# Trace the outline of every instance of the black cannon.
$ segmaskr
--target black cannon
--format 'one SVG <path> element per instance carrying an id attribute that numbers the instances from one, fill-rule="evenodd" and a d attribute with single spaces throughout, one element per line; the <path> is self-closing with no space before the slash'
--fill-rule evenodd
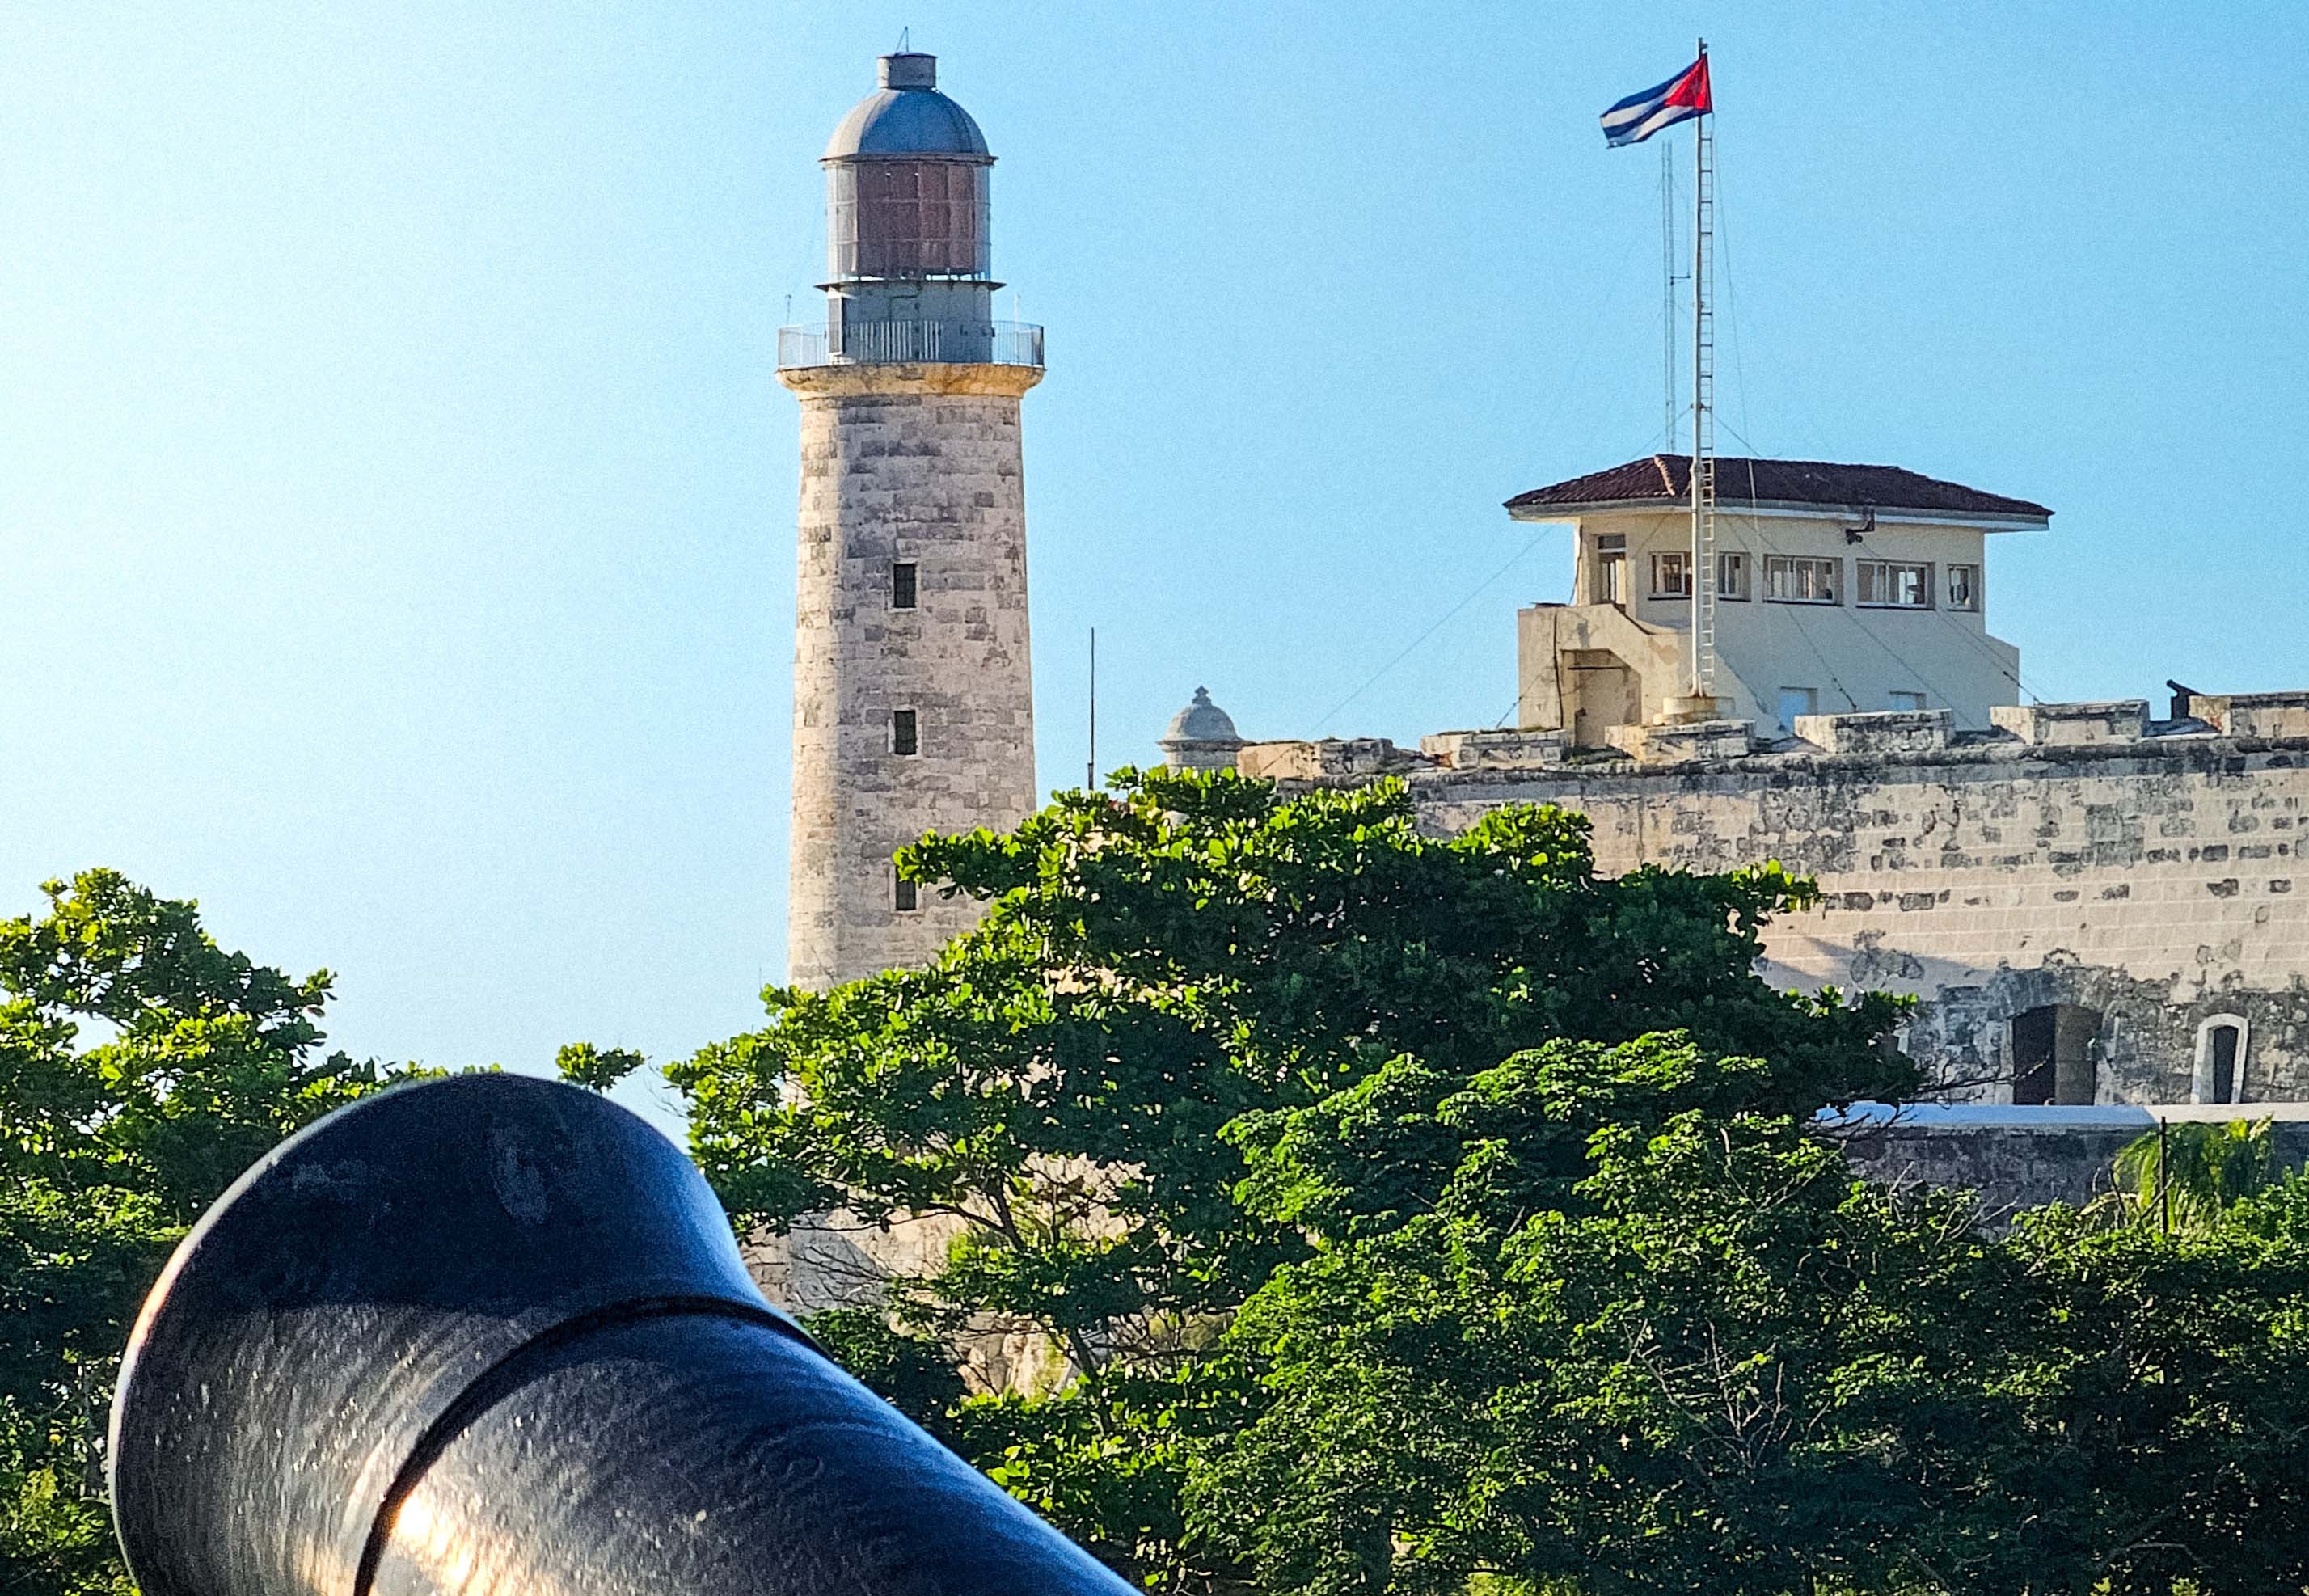
<path id="1" fill-rule="evenodd" d="M 139 1316 L 113 1406 L 110 1466 L 117 1529 L 144 1596 L 1019 1596 L 1125 1592 L 1130 1588 L 839 1369 L 753 1288 L 713 1195 L 680 1151 L 635 1116 L 586 1091 L 512 1075 L 472 1075 L 381 1093 L 312 1125 L 245 1173 L 179 1247 Z"/>

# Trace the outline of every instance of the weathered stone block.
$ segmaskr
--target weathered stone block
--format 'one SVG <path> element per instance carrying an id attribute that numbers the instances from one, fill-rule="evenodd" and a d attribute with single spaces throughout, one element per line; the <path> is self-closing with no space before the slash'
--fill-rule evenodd
<path id="1" fill-rule="evenodd" d="M 1947 708 L 1796 716 L 1791 728 L 1796 736 L 1828 753 L 1840 755 L 1891 755 L 1931 751 L 1950 746 L 1954 717 Z"/>
<path id="2" fill-rule="evenodd" d="M 1237 770 L 1245 776 L 1276 781 L 1349 779 L 1380 775 L 1428 764 L 1425 758 L 1397 748 L 1390 740 L 1379 738 L 1253 742 L 1245 745 L 1237 755 Z"/>
<path id="3" fill-rule="evenodd" d="M 2148 704 L 2144 699 L 1991 707 L 1992 724 L 2032 746 L 2072 746 L 2140 740 L 2147 736 Z"/>
<path id="4" fill-rule="evenodd" d="M 1567 741 L 1562 731 L 1466 731 L 1429 734 L 1421 739 L 1421 751 L 1444 768 L 1453 769 L 1519 769 L 1560 768 L 1564 762 Z"/>
<path id="5" fill-rule="evenodd" d="M 1606 729 L 1605 737 L 1613 745 L 1645 765 L 1672 765 L 1690 762 L 1743 759 L 1754 750 L 1753 722 L 1743 720 L 1716 720 L 1667 724 L 1616 726 Z"/>
<path id="6" fill-rule="evenodd" d="M 2217 730 L 2230 736 L 2278 740 L 2309 738 L 2309 692 L 2280 692 L 2246 695 L 2197 695 L 2191 699 L 2192 712 Z"/>

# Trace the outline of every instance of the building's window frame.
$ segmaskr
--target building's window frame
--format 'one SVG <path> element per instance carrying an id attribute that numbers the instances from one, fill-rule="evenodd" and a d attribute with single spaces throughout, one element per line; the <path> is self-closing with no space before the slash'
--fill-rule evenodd
<path id="1" fill-rule="evenodd" d="M 1981 568 L 1973 562 L 1950 563 L 1946 568 L 1947 607 L 1951 612 L 1976 613 L 1981 610 Z M 1959 583 L 1963 585 L 1959 596 Z"/>
<path id="2" fill-rule="evenodd" d="M 1856 559 L 1854 588 L 1855 608 L 1929 611 L 1934 607 L 1934 564 L 1928 561 L 1879 559 Z M 1899 591 L 1892 585 L 1904 576 L 1907 579 L 1907 593 L 1913 596 L 1884 596 L 1886 591 Z"/>
<path id="3" fill-rule="evenodd" d="M 1766 555 L 1763 598 L 1767 603 L 1841 606 L 1844 560 L 1837 557 Z M 1776 585 L 1788 591 L 1774 592 Z"/>
<path id="4" fill-rule="evenodd" d="M 1688 551 L 1656 551 L 1649 556 L 1650 597 L 1656 600 L 1669 599 L 1683 601 L 1691 598 L 1691 561 Z"/>
<path id="5" fill-rule="evenodd" d="M 920 752 L 921 717 L 915 707 L 894 707 L 890 721 L 890 751 L 894 757 L 905 758 L 917 757 Z"/>
<path id="6" fill-rule="evenodd" d="M 1794 733 L 1794 721 L 1799 716 L 1782 714 L 1787 699 L 1793 694 L 1805 694 L 1807 707 L 1800 713 L 1803 716 L 1818 715 L 1819 690 L 1816 687 L 1784 685 L 1778 687 L 1775 702 L 1776 722 L 1790 733 Z"/>
<path id="7" fill-rule="evenodd" d="M 1750 555 L 1744 551 L 1727 551 L 1717 553 L 1717 599 L 1725 601 L 1746 602 L 1751 597 L 1751 564 Z"/>
<path id="8" fill-rule="evenodd" d="M 1902 712 L 1919 712 L 1930 707 L 1926 693 L 1907 690 L 1892 690 L 1888 692 L 1888 701 L 1892 710 Z"/>
<path id="9" fill-rule="evenodd" d="M 919 882 L 899 874 L 894 863 L 892 869 L 893 906 L 894 913 L 907 914 L 917 912 L 921 906 Z"/>
<path id="10" fill-rule="evenodd" d="M 1595 540 L 1595 559 L 1592 603 L 1617 606 L 1627 604 L 1630 595 L 1629 560 L 1625 533 L 1597 533 Z"/>
<path id="11" fill-rule="evenodd" d="M 2232 1104 L 2244 1102 L 2251 1031 L 2249 1018 L 2236 1013 L 2223 1013 L 2207 1017 L 2197 1027 L 2191 1090 L 2192 1103 L 2207 1104 L 2221 1101 L 2213 1096 L 2215 1082 L 2212 1045 L 2215 1031 L 2233 1028 L 2237 1034 L 2236 1049 L 2232 1066 L 2231 1095 L 2226 1101 Z"/>
<path id="12" fill-rule="evenodd" d="M 894 559 L 890 563 L 890 582 L 889 608 L 894 611 L 913 611 L 919 609 L 919 561 Z"/>

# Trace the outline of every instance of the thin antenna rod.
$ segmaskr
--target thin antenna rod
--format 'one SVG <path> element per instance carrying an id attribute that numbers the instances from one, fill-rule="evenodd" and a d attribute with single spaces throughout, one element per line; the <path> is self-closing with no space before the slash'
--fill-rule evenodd
<path id="1" fill-rule="evenodd" d="M 1089 696 L 1088 716 L 1089 749 L 1086 765 L 1086 790 L 1094 793 L 1098 790 L 1096 744 L 1097 735 L 1097 672 L 1096 633 L 1094 626 L 1089 632 Z"/>

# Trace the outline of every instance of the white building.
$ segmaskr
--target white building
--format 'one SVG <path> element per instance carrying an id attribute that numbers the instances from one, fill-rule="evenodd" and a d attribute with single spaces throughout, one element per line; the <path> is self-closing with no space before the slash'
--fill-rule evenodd
<path id="1" fill-rule="evenodd" d="M 1792 733 L 1796 716 L 1945 707 L 1960 728 L 1986 729 L 1991 707 L 2019 702 L 2019 650 L 1986 630 L 1985 542 L 1989 533 L 2046 528 L 2046 507 L 1884 466 L 1721 457 L 1717 462 L 1717 716 L 1753 722 L 1760 734 Z M 1692 617 L 1689 458 L 1656 455 L 1520 494 L 1506 503 L 1516 520 L 1570 523 L 1577 538 L 1574 603 L 1528 607 L 1518 613 L 1519 724 L 1526 730 L 1562 730 L 1573 747 L 1607 747 L 1613 729 L 1682 718 L 1668 704 L 1688 692 Z"/>

